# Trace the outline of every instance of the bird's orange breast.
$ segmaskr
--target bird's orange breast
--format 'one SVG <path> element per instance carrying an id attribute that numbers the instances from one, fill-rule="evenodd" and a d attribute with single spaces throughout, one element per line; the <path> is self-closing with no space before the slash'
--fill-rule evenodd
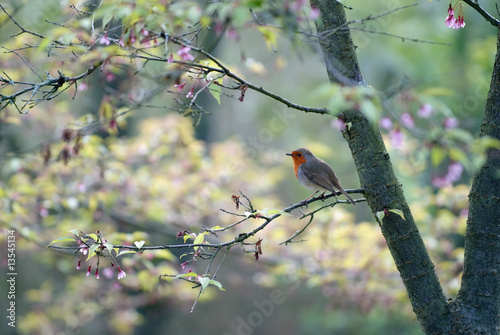
<path id="1" fill-rule="evenodd" d="M 295 151 L 293 151 L 291 156 L 293 160 L 294 166 L 294 171 L 297 178 L 298 178 L 298 170 L 300 166 L 301 165 L 306 162 L 306 160 L 302 153 Z"/>

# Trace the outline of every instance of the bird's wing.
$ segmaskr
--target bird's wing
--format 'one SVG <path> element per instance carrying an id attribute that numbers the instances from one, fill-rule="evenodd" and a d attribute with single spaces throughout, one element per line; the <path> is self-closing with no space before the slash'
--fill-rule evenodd
<path id="1" fill-rule="evenodd" d="M 331 181 L 329 178 L 328 174 L 324 173 L 326 172 L 322 172 L 320 173 L 313 173 L 312 176 L 312 181 L 316 183 L 325 189 L 331 191 L 331 192 L 335 192 L 335 190 Z"/>
<path id="2" fill-rule="evenodd" d="M 328 190 L 332 192 L 335 192 L 333 185 L 330 179 L 328 174 L 325 172 L 313 172 L 307 169 L 304 169 L 304 175 L 312 182 L 318 185 L 324 189 Z"/>

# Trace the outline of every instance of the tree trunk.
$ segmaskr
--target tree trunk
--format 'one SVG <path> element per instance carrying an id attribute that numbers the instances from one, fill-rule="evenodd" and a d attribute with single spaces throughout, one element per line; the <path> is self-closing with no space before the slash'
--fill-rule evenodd
<path id="1" fill-rule="evenodd" d="M 491 148 L 487 151 L 487 160 L 474 178 L 469 196 L 469 212 L 465 240 L 465 256 L 461 287 L 454 305 L 456 314 L 459 315 L 455 329 L 475 331 L 479 334 L 498 334 L 499 329 L 500 299 L 500 150 Z M 482 124 L 479 137 L 483 138 L 487 136 L 500 140 L 500 30 L 497 39 L 497 52 Z"/>
<path id="2" fill-rule="evenodd" d="M 380 222 L 381 229 L 406 289 L 414 311 L 425 333 L 430 334 L 450 334 L 452 316 L 432 263 L 405 199 L 401 185 L 397 179 L 380 132 L 362 113 L 356 110 L 343 111 L 341 116 L 350 126 L 343 134 L 348 143 L 358 171 L 361 186 L 365 191 L 367 202 L 374 214 L 386 211 L 387 215 Z M 339 2 L 330 0 L 311 0 L 311 5 L 319 9 L 322 14 L 321 24 L 316 25 L 329 77 L 331 82 L 346 85 L 363 85 L 355 50 L 346 21 L 344 7 Z M 400 209 L 404 214 L 404 219 L 398 215 L 387 211 L 392 209 Z"/>

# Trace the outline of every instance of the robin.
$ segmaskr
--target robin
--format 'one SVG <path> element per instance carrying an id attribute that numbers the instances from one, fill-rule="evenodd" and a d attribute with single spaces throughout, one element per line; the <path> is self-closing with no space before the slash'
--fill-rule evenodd
<path id="1" fill-rule="evenodd" d="M 301 185 L 315 191 L 312 195 L 303 201 L 304 203 L 320 191 L 323 191 L 322 197 L 327 190 L 335 194 L 335 188 L 345 195 L 348 200 L 354 205 L 354 201 L 341 186 L 338 178 L 332 168 L 324 161 L 318 158 L 309 150 L 305 148 L 299 148 L 285 155 L 291 156 L 293 160 L 295 174 Z"/>

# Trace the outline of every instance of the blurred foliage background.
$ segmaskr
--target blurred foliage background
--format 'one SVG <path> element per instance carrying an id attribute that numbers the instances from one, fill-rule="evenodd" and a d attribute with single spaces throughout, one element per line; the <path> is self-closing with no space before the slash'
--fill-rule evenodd
<path id="1" fill-rule="evenodd" d="M 127 277 L 119 281 L 109 265 L 102 261 L 100 279 L 85 274 L 88 263 L 75 270 L 80 256 L 47 249 L 48 243 L 74 229 L 89 233 L 100 230 L 111 244 L 131 244 L 144 239 L 147 246 L 182 243 L 175 233 L 186 230 L 199 233 L 203 227 L 228 225 L 238 219 L 218 209 L 235 210 L 230 196 L 244 192 L 257 209 L 281 209 L 310 195 L 295 179 L 287 152 L 304 145 L 332 165 L 345 188 L 358 188 L 356 169 L 333 116 L 296 112 L 250 89 L 241 102 L 238 91 L 222 94 L 220 104 L 206 91 L 196 99 L 208 113 L 195 120 L 184 116 L 181 101 L 197 82 L 190 76 L 181 77 L 188 84 L 181 90 L 173 87 L 171 67 L 164 63 L 122 58 L 111 60 L 84 80 L 52 100 L 38 104 L 22 115 L 12 106 L 0 110 L 0 239 L 2 272 L 6 273 L 7 230 L 16 230 L 16 288 L 17 328 L 19 334 L 52 334 L 105 332 L 115 334 L 151 333 L 264 334 L 421 334 L 402 284 L 376 222 L 366 205 L 339 206 L 317 213 L 299 244 L 278 245 L 305 224 L 298 213 L 275 221 L 254 238 L 262 238 L 263 254 L 258 261 L 238 247 L 232 248 L 217 277 L 226 291 L 208 287 L 191 315 L 189 311 L 199 292 L 183 281 L 158 281 L 159 275 L 204 271 L 207 263 L 200 259 L 181 267 L 183 250 L 121 255 L 118 260 Z M 495 50 L 495 30 L 470 8 L 465 7 L 465 29 L 453 30 L 445 26 L 448 2 L 422 2 L 374 20 L 363 20 L 413 3 L 408 1 L 373 2 L 346 0 L 348 19 L 363 21 L 350 25 L 365 79 L 378 93 L 379 103 L 376 116 L 414 214 L 448 297 L 457 293 L 462 266 L 467 197 L 471 175 L 481 163 L 481 143 L 475 142 L 484 107 Z M 22 33 L 2 11 L 0 15 L 1 76 L 28 82 L 37 80 L 25 60 L 41 75 L 57 76 L 58 70 L 73 77 L 85 71 L 85 65 L 117 52 L 120 36 L 131 36 L 126 27 L 151 24 L 176 34 L 189 27 L 190 22 L 203 18 L 206 2 L 135 1 L 135 5 L 113 1 L 78 3 L 50 1 L 5 1 L 2 5 L 23 27 L 61 41 L 94 39 L 95 48 L 73 58 L 71 48 L 50 48 L 32 35 Z M 259 30 L 247 7 L 261 8 L 262 17 L 284 25 L 299 22 L 303 32 L 314 32 L 312 20 L 296 20 L 299 15 L 312 16 L 304 2 L 242 1 L 219 5 L 220 23 L 226 14 L 233 19 L 219 37 L 205 36 L 214 56 L 247 80 L 303 106 L 338 108 L 335 101 L 323 98 L 330 89 L 318 45 L 306 35 L 278 29 Z M 207 239 L 215 244 L 257 227 L 258 219 Z M 162 47 L 150 51 L 178 57 L 176 46 Z M 107 47 L 103 33 L 115 23 L 116 28 Z M 3 84 L 0 93 L 8 96 L 15 89 Z M 113 15 L 121 17 L 121 26 L 116 22 L 103 25 Z M 154 91 L 147 103 L 132 103 Z M 86 9 L 96 12 L 94 27 Z M 1 333 L 13 331 L 2 321 Z M 61 138 L 66 128 L 71 130 L 69 138 Z M 2 297 L 0 308 L 5 311 L 7 301 Z M 7 292 L 7 282 L 1 281 L 2 292 Z M 301 12 L 285 11 L 300 5 Z M 494 14 L 493 3 L 484 6 Z M 460 165 L 460 174 L 449 170 Z M 156 21 L 168 12 L 165 22 Z"/>

